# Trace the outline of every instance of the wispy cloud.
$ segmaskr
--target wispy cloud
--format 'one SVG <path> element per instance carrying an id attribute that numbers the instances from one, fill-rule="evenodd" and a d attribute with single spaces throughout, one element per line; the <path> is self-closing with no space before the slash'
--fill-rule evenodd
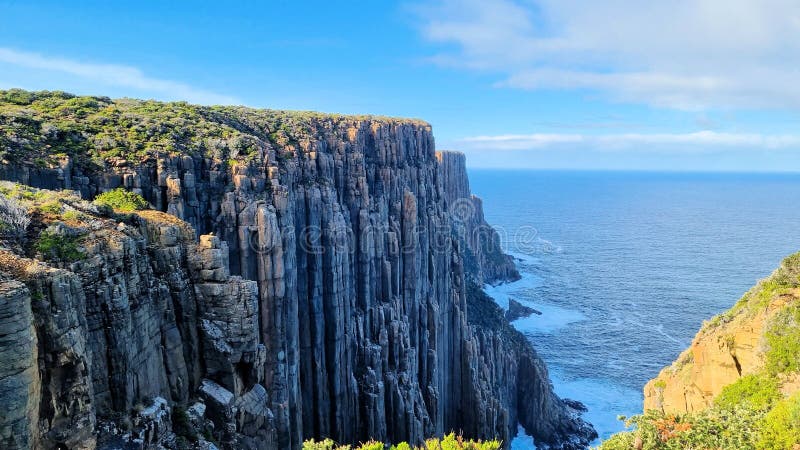
<path id="1" fill-rule="evenodd" d="M 677 152 L 715 151 L 721 148 L 745 148 L 777 150 L 782 149 L 800 149 L 800 135 L 770 135 L 747 133 L 728 133 L 708 131 L 687 133 L 660 133 L 644 134 L 632 133 L 597 135 L 573 134 L 516 134 L 468 137 L 455 141 L 460 148 L 475 150 L 520 151 L 557 148 L 567 146 L 573 147 L 578 146 L 591 150 L 603 150 L 626 149 L 646 150 L 650 148 L 662 150 L 666 147 Z"/>
<path id="2" fill-rule="evenodd" d="M 145 93 L 169 100 L 183 100 L 196 103 L 207 104 L 241 104 L 236 98 L 192 87 L 184 83 L 147 76 L 143 71 L 135 67 L 113 64 L 106 64 L 86 63 L 64 58 L 52 57 L 0 47 L 0 62 L 18 67 L 55 72 L 72 75 L 89 81 L 101 83 L 106 85 L 132 89 L 140 93 Z"/>
<path id="3" fill-rule="evenodd" d="M 440 0 L 434 4 L 418 7 L 421 36 L 445 49 L 430 58 L 434 63 L 497 73 L 499 86 L 523 89 L 588 89 L 605 93 L 614 99 L 671 108 L 695 110 L 713 107 L 777 107 L 800 108 L 800 84 L 796 80 L 800 57 L 800 2 L 793 0 L 616 0 L 601 2 L 589 2 L 578 0 Z"/>

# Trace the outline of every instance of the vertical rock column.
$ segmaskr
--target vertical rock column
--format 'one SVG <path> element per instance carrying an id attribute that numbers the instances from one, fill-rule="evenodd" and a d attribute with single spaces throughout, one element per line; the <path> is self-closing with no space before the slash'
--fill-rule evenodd
<path id="1" fill-rule="evenodd" d="M 3 400 L 3 411 L 0 415 L 0 447 L 10 450 L 22 450 L 37 447 L 40 393 L 41 385 L 37 363 L 38 355 L 36 334 L 33 325 L 30 292 L 23 283 L 0 275 L 0 362 L 0 396 Z"/>

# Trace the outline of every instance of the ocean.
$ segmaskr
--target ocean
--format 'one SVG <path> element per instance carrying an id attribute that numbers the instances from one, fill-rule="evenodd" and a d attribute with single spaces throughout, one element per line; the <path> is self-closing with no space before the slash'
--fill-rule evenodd
<path id="1" fill-rule="evenodd" d="M 745 174 L 471 170 L 469 174 L 472 192 L 483 198 L 486 220 L 499 230 L 505 250 L 516 257 L 523 280 L 487 289 L 501 306 L 506 306 L 510 297 L 543 313 L 513 322 L 527 336 L 548 365 L 557 394 L 583 402 L 590 409 L 584 417 L 595 425 L 602 439 L 625 428 L 617 417 L 641 413 L 643 385 L 687 347 L 703 322 L 732 306 L 757 280 L 770 274 L 787 255 L 800 250 L 800 174 Z M 529 439 L 516 439 L 513 448 L 533 448 Z"/>

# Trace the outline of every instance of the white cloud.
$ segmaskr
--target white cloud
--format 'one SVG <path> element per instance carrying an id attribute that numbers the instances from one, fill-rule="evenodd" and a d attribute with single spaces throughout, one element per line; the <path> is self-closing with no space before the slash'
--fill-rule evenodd
<path id="1" fill-rule="evenodd" d="M 207 104 L 237 104 L 242 102 L 234 98 L 195 88 L 183 83 L 146 76 L 139 68 L 121 65 L 85 63 L 63 58 L 49 57 L 34 53 L 17 51 L 12 49 L 0 47 L 0 62 L 22 68 L 56 72 L 111 86 L 133 89 L 142 93 L 153 94 L 160 98 L 172 100 L 183 100 L 196 103 Z"/>
<path id="2" fill-rule="evenodd" d="M 447 49 L 430 59 L 438 64 L 490 71 L 499 74 L 498 85 L 524 89 L 590 89 L 606 93 L 615 99 L 681 109 L 700 109 L 712 107 L 800 107 L 800 85 L 797 81 L 797 69 L 800 59 L 800 2 L 793 0 L 612 0 L 605 1 L 558 0 L 441 0 L 434 6 L 419 7 L 422 37 Z"/>
<path id="3" fill-rule="evenodd" d="M 549 149 L 568 146 L 573 149 L 577 144 L 588 150 L 624 150 L 628 149 L 643 150 L 650 148 L 661 150 L 666 148 L 673 152 L 717 151 L 721 148 L 754 148 L 775 150 L 784 149 L 800 149 L 800 135 L 769 135 L 750 133 L 726 133 L 710 131 L 687 133 L 658 133 L 646 134 L 632 133 L 597 135 L 573 134 L 528 134 L 467 137 L 456 141 L 459 147 L 468 150 L 484 150 L 507 151 Z"/>

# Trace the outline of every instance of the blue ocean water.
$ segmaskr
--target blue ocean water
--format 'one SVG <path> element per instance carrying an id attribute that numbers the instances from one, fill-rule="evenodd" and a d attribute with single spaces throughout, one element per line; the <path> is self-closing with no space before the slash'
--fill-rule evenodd
<path id="1" fill-rule="evenodd" d="M 517 257 L 523 277 L 521 281 L 488 289 L 498 302 L 505 306 L 510 296 L 543 312 L 513 323 L 529 337 L 548 364 L 558 394 L 584 402 L 589 408 L 586 418 L 594 424 L 603 439 L 624 428 L 617 416 L 641 413 L 643 385 L 687 347 L 703 321 L 727 309 L 759 279 L 768 275 L 784 257 L 800 249 L 800 174 L 721 174 L 470 170 L 471 190 L 483 199 L 487 221 L 500 230 L 505 249 Z M 518 440 L 516 448 L 530 447 L 530 440 Z"/>

